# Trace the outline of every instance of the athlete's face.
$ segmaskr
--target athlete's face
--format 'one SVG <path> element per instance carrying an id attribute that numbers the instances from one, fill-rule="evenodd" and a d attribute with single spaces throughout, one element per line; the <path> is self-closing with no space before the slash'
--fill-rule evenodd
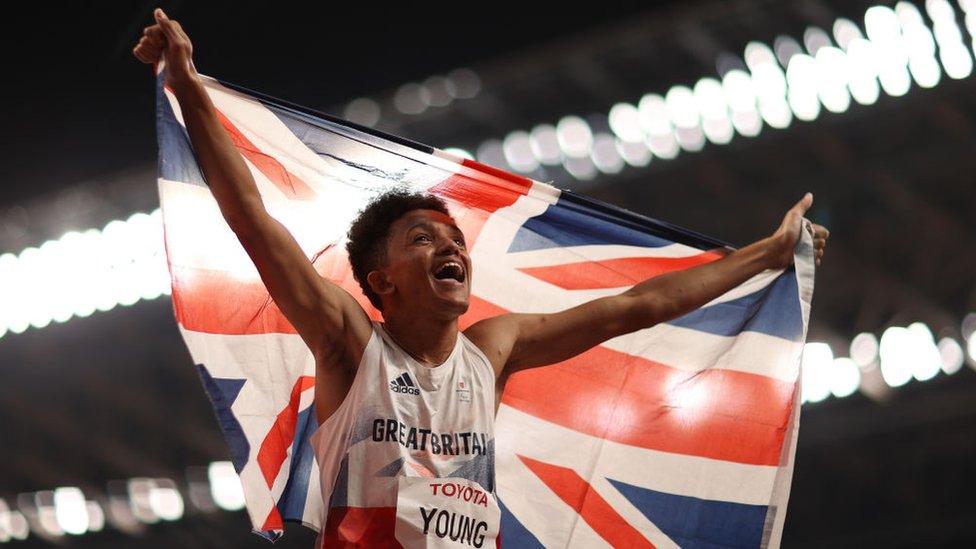
<path id="1" fill-rule="evenodd" d="M 426 310 L 433 314 L 461 315 L 468 309 L 472 268 L 463 234 L 450 216 L 434 210 L 423 209 L 410 211 L 394 222 L 391 228 L 387 246 L 387 264 L 382 270 L 391 285 L 389 298 L 413 310 Z"/>

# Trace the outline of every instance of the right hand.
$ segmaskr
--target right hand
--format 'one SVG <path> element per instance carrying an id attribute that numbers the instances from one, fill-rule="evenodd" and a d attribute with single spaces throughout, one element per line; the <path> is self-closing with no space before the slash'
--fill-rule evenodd
<path id="1" fill-rule="evenodd" d="M 192 61 L 192 44 L 189 38 L 178 22 L 170 19 L 166 15 L 161 9 L 157 8 L 154 12 L 155 24 L 145 28 L 142 37 L 137 45 L 132 50 L 135 57 L 144 63 L 156 64 L 164 54 L 166 62 L 165 71 L 166 83 L 171 87 L 176 89 L 192 81 L 198 76 Z"/>
<path id="2" fill-rule="evenodd" d="M 768 267 L 773 269 L 788 268 L 793 262 L 794 249 L 800 237 L 800 232 L 805 224 L 813 239 L 815 265 L 820 266 L 824 254 L 827 238 L 830 232 L 823 226 L 815 223 L 803 224 L 803 216 L 813 204 L 813 194 L 808 192 L 785 215 L 781 225 L 773 235 L 767 239 L 771 248 L 771 259 L 773 264 Z"/>

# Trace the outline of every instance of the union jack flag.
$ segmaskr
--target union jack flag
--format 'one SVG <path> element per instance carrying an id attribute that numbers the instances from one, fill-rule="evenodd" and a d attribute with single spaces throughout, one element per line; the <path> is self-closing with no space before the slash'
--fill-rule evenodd
<path id="1" fill-rule="evenodd" d="M 503 512 L 501 539 L 510 546 L 763 547 L 779 545 L 789 491 L 799 416 L 799 367 L 813 289 L 812 243 L 803 230 L 792 268 L 762 273 L 689 315 L 609 341 L 567 362 L 517 373 L 507 383 L 497 417 L 496 448 L 497 488 Z M 289 228 L 319 273 L 353 294 L 373 319 L 380 319 L 353 279 L 342 243 L 350 222 L 371 196 L 397 185 L 426 190 L 445 199 L 468 241 L 474 266 L 471 308 L 459 321 L 462 329 L 485 317 L 510 312 L 553 312 L 621 291 L 650 277 L 719 259 L 732 249 L 723 242 L 440 150 L 323 115 L 204 76 L 220 120 L 247 162 L 270 213 Z M 250 259 L 225 223 L 197 165 L 175 97 L 165 88 L 161 62 L 157 68 L 159 186 L 175 317 L 217 415 L 242 484 L 253 529 L 272 539 L 282 534 L 284 521 L 298 521 L 318 530 L 322 507 L 318 470 L 308 439 L 317 426 L 313 409 L 314 363 L 311 353 L 267 293 Z"/>

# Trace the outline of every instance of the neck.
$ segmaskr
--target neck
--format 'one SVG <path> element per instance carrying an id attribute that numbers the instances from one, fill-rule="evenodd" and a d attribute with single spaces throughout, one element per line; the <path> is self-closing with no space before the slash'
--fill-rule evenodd
<path id="1" fill-rule="evenodd" d="M 455 347 L 458 336 L 458 329 L 457 318 L 447 319 L 410 317 L 392 314 L 384 319 L 385 329 L 402 348 L 420 362 L 430 366 L 437 366 L 446 361 Z"/>

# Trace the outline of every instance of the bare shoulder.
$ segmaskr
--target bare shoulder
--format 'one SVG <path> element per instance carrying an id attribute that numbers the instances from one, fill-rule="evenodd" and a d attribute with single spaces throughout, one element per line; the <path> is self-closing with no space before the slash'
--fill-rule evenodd
<path id="1" fill-rule="evenodd" d="M 483 319 L 470 326 L 462 333 L 484 353 L 491 363 L 497 377 L 502 371 L 508 360 L 517 336 L 517 326 L 515 315 L 508 314 Z"/>

